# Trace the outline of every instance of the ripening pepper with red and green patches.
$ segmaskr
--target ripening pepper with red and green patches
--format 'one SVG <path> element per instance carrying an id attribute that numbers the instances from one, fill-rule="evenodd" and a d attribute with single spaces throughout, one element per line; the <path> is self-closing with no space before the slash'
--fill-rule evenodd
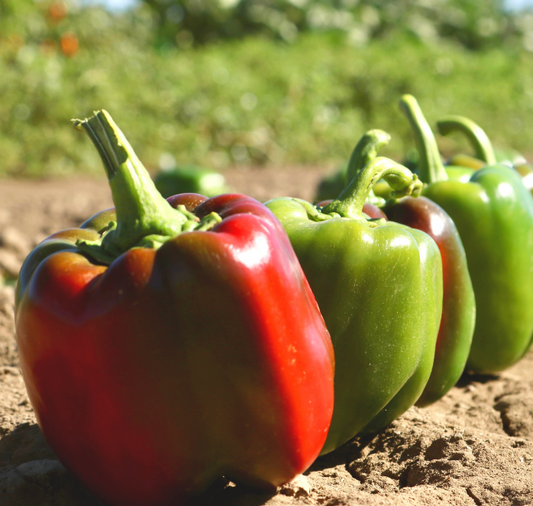
<path id="1" fill-rule="evenodd" d="M 199 493 L 223 475 L 237 483 L 272 488 L 294 478 L 315 460 L 325 441 L 332 416 L 334 363 L 331 340 L 316 302 L 284 230 L 271 211 L 250 197 L 230 193 L 210 199 L 194 194 L 177 195 L 166 201 L 159 193 L 126 139 L 105 110 L 77 124 L 88 133 L 103 159 L 116 208 L 98 213 L 79 228 L 61 231 L 44 240 L 24 261 L 17 288 L 16 319 L 18 350 L 28 394 L 44 436 L 63 464 L 99 497 L 111 505 L 146 506 L 178 505 Z"/>

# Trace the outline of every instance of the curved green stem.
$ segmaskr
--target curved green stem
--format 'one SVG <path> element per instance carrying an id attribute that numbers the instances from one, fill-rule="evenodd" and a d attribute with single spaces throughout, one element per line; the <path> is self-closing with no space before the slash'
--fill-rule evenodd
<path id="1" fill-rule="evenodd" d="M 348 165 L 346 175 L 346 184 L 349 184 L 358 173 L 362 169 L 378 156 L 379 150 L 390 142 L 391 137 L 388 133 L 378 129 L 373 129 L 365 133 L 358 142 L 351 155 Z"/>
<path id="2" fill-rule="evenodd" d="M 369 194 L 376 182 L 384 178 L 394 191 L 392 195 L 393 198 L 398 198 L 409 195 L 414 196 L 418 196 L 422 189 L 423 184 L 414 173 L 405 167 L 385 157 L 377 157 L 364 167 L 356 176 L 337 199 L 332 202 L 322 209 L 322 212 L 327 214 L 336 213 L 342 217 L 348 217 L 358 219 L 362 218 L 362 210 Z"/>
<path id="3" fill-rule="evenodd" d="M 181 209 L 173 209 L 158 191 L 144 166 L 138 158 L 124 135 L 106 111 L 102 110 L 95 113 L 93 117 L 83 120 L 73 120 L 77 129 L 84 129 L 97 149 L 104 164 L 116 209 L 117 226 L 111 226 L 99 244 L 90 244 L 89 248 L 94 252 L 99 247 L 103 250 L 100 255 L 104 259 L 113 259 L 134 246 L 145 245 L 145 238 L 150 237 L 154 244 L 159 245 L 194 225 L 199 220 L 193 214 Z"/>
<path id="4" fill-rule="evenodd" d="M 391 137 L 388 133 L 378 129 L 373 129 L 365 133 L 358 142 L 353 151 L 348 164 L 346 176 L 346 184 L 347 186 L 362 169 L 378 156 L 379 150 L 390 142 Z M 375 195 L 372 188 L 366 201 L 376 205 L 383 205 L 385 200 Z"/>
<path id="5" fill-rule="evenodd" d="M 473 148 L 475 152 L 475 156 L 489 165 L 496 165 L 496 159 L 492 145 L 484 130 L 476 123 L 470 119 L 459 115 L 450 115 L 437 122 L 437 126 L 440 134 L 445 136 L 457 131 L 466 135 L 470 144 Z"/>
<path id="6" fill-rule="evenodd" d="M 442 162 L 435 137 L 416 100 L 412 95 L 403 95 L 400 100 L 400 107 L 407 117 L 411 125 L 415 138 L 416 145 L 419 152 L 419 176 L 422 181 L 429 184 L 440 181 L 446 181 L 448 177 Z"/>

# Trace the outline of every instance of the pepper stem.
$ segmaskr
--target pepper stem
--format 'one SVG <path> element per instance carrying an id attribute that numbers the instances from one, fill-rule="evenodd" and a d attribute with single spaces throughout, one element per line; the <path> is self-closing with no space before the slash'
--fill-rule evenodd
<path id="1" fill-rule="evenodd" d="M 361 218 L 363 207 L 369 194 L 376 182 L 384 178 L 394 191 L 391 197 L 398 198 L 409 195 L 417 197 L 422 189 L 423 185 L 416 175 L 412 173 L 409 169 L 385 157 L 377 157 L 365 166 L 356 176 L 337 199 L 332 202 L 322 209 L 322 212 L 327 214 L 336 213 L 342 217 Z"/>
<path id="2" fill-rule="evenodd" d="M 488 165 L 493 165 L 497 163 L 492 144 L 484 130 L 479 125 L 469 118 L 457 115 L 450 115 L 437 122 L 437 126 L 440 134 L 445 136 L 457 131 L 463 133 L 467 137 L 470 144 L 474 149 L 476 158 L 480 159 Z"/>
<path id="3" fill-rule="evenodd" d="M 400 107 L 407 117 L 410 122 L 419 154 L 419 176 L 422 181 L 429 184 L 449 179 L 441 159 L 440 154 L 435 137 L 414 96 L 410 95 L 403 95 L 399 103 Z"/>
<path id="4" fill-rule="evenodd" d="M 348 185 L 358 173 L 362 169 L 378 156 L 379 150 L 390 142 L 391 137 L 388 133 L 378 129 L 374 129 L 366 132 L 358 142 L 353 151 L 348 164 L 346 176 L 346 184 Z M 385 200 L 381 197 L 377 197 L 372 188 L 367 198 L 367 202 L 380 206 L 384 204 Z"/>
<path id="5" fill-rule="evenodd" d="M 378 129 L 374 129 L 366 132 L 357 143 L 351 155 L 348 165 L 346 175 L 346 183 L 349 184 L 358 173 L 362 169 L 378 156 L 379 150 L 390 142 L 391 137 L 388 133 Z"/>
<path id="6" fill-rule="evenodd" d="M 146 237 L 158 237 L 156 243 L 160 244 L 182 232 L 190 223 L 199 221 L 193 214 L 172 208 L 157 190 L 145 167 L 138 158 L 124 135 L 107 112 L 103 110 L 95 113 L 93 117 L 83 120 L 72 120 L 78 130 L 84 129 L 97 149 L 104 164 L 116 209 L 117 224 L 104 235 L 100 245 L 107 256 L 116 257 L 133 247 L 141 245 Z"/>

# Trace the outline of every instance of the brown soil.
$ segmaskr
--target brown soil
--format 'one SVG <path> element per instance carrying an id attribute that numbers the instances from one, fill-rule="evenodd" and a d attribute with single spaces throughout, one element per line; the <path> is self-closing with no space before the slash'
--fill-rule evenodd
<path id="1" fill-rule="evenodd" d="M 466 376 L 444 399 L 425 409 L 412 408 L 384 431 L 370 438 L 356 439 L 329 455 L 321 458 L 302 476 L 272 494 L 240 488 L 222 480 L 201 497 L 197 504 L 224 504 L 244 506 L 273 505 L 458 505 L 532 505 L 533 499 L 533 352 L 519 363 L 499 376 Z M 0 284 L 0 503 L 4 506 L 93 506 L 101 504 L 62 466 L 46 443 L 36 423 L 18 366 L 13 319 L 13 287 Z M 57 181 L 0 181 L 0 270 L 6 279 L 16 273 L 24 257 L 37 242 L 54 231 L 78 225 L 95 212 L 111 205 L 110 195 L 103 180 L 75 178 Z M 237 191 L 250 194 L 261 200 L 282 195 L 290 195 L 310 199 L 321 173 L 321 169 L 296 167 L 289 170 L 259 169 L 236 169 L 226 172 L 227 180 Z"/>

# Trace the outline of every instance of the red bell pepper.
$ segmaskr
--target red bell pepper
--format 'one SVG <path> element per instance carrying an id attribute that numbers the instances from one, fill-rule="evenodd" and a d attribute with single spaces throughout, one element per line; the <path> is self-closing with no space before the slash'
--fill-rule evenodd
<path id="1" fill-rule="evenodd" d="M 223 474 L 234 481 L 259 486 L 278 486 L 304 471 L 318 455 L 326 438 L 333 409 L 333 353 L 330 338 L 311 291 L 282 226 L 266 207 L 249 197 L 228 194 L 210 199 L 193 194 L 170 198 L 171 205 L 161 197 L 122 133 L 104 110 L 90 119 L 81 122 L 100 152 L 109 177 L 116 209 L 101 212 L 78 229 L 65 230 L 49 237 L 30 254 L 22 269 L 17 290 L 17 340 L 26 388 L 43 434 L 64 465 L 92 491 L 111 505 L 178 505 L 198 493 Z"/>

